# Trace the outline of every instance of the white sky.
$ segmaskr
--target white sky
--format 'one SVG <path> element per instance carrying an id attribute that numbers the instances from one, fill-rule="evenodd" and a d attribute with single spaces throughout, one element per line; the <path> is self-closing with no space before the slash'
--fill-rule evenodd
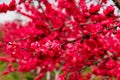
<path id="1" fill-rule="evenodd" d="M 10 0 L 0 0 L 0 3 L 6 2 L 4 3 L 9 3 Z"/>

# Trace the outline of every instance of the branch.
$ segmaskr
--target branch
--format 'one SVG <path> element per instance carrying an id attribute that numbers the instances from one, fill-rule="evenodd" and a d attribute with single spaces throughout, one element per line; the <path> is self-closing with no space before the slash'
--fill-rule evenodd
<path id="1" fill-rule="evenodd" d="M 56 70 L 55 68 L 54 70 L 55 76 L 54 80 L 58 80 L 59 75 L 61 70 L 62 70 L 62 67 L 59 68 L 61 69 Z"/>
<path id="2" fill-rule="evenodd" d="M 120 0 L 112 0 L 118 9 L 120 10 Z"/>
<path id="3" fill-rule="evenodd" d="M 51 32 L 53 31 L 53 26 L 51 20 L 47 20 L 47 21 L 49 25 L 50 26 L 48 26 Z M 46 15 L 46 14 L 40 2 L 38 1 L 39 6 L 41 9 L 44 15 L 45 17 Z"/>
<path id="4" fill-rule="evenodd" d="M 67 40 L 60 45 L 62 47 L 64 46 L 62 45 L 66 45 L 64 44 L 75 42 L 81 39 L 81 41 L 85 39 L 86 39 L 87 35 L 83 35 L 82 37 L 76 38 L 72 40 Z M 113 26 L 109 28 L 106 28 L 106 30 L 111 30 L 120 26 Z M 96 34 L 99 34 L 103 32 L 103 30 L 96 32 Z M 91 34 L 87 34 L 90 36 L 91 36 Z"/>
<path id="5" fill-rule="evenodd" d="M 47 71 L 46 76 L 46 80 L 50 80 L 50 71 Z"/>

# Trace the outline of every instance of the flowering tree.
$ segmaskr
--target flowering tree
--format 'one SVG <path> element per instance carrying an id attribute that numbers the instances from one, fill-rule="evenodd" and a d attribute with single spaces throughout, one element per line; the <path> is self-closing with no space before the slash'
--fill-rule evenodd
<path id="1" fill-rule="evenodd" d="M 3 25 L 2 30 L 4 32 L 4 36 L 0 42 L 0 47 L 1 47 L 0 51 L 3 52 L 7 56 L 1 56 L 0 61 L 8 62 L 8 69 L 2 74 L 7 74 L 11 72 L 17 71 L 24 72 L 33 72 L 38 75 L 34 80 L 40 80 L 44 77 L 46 77 L 46 80 L 93 80 L 94 76 L 98 76 L 102 80 L 111 80 L 114 78 L 120 80 L 120 23 L 119 16 L 114 13 L 115 10 L 114 5 L 120 10 L 120 0 L 112 0 L 116 4 L 107 6 L 108 0 L 95 0 L 97 4 L 91 4 L 88 6 L 87 2 L 92 0 L 54 0 L 54 3 L 52 3 L 48 0 L 21 0 L 17 3 L 15 0 L 11 0 L 8 6 L 6 3 L 0 4 L 0 12 L 5 13 L 8 11 L 15 11 L 22 15 L 27 17 L 31 20 L 22 25 L 22 21 L 18 21 L 8 22 Z M 90 68 L 90 71 L 83 74 L 86 68 Z M 18 67 L 13 67 L 14 62 L 18 64 Z"/>

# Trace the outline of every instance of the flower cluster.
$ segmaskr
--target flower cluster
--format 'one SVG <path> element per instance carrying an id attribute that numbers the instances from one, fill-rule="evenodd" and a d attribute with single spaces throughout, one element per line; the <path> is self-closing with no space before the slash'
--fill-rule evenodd
<path id="1" fill-rule="evenodd" d="M 37 71 L 38 76 L 34 80 L 39 80 L 43 78 L 46 74 L 50 72 L 54 72 L 56 75 L 54 76 L 55 80 L 91 80 L 93 75 L 99 76 L 103 80 L 110 79 L 110 80 L 114 77 L 118 80 L 120 79 L 120 43 L 120 28 L 119 30 L 120 23 L 118 19 L 119 17 L 118 16 L 114 14 L 114 6 L 112 5 L 106 7 L 101 13 L 99 12 L 102 7 L 99 3 L 95 5 L 91 4 L 90 8 L 88 8 L 85 0 L 80 0 L 78 5 L 75 0 L 55 0 L 53 1 L 59 5 L 55 5 L 49 2 L 49 0 L 36 0 L 38 3 L 37 7 L 33 5 L 34 0 L 20 0 L 18 5 L 15 5 L 15 0 L 12 0 L 12 2 L 10 2 L 9 7 L 7 5 L 3 4 L 1 5 L 5 8 L 0 9 L 1 11 L 6 13 L 7 9 L 12 10 L 16 10 L 21 14 L 31 19 L 31 21 L 30 21 L 25 24 L 24 25 L 20 22 L 5 23 L 3 29 L 5 33 L 5 37 L 3 39 L 3 50 L 7 55 L 7 57 L 1 57 L 0 60 L 6 62 L 10 63 L 8 66 L 8 71 L 4 73 L 4 74 L 18 70 L 19 71 L 24 72 Z M 90 67 L 91 71 L 92 72 L 89 72 L 84 75 L 83 74 L 86 68 Z M 22 12 L 20 5 L 23 4 L 25 8 L 26 12 Z M 14 63 L 18 63 L 18 67 L 16 68 L 12 67 L 13 62 Z M 106 4 L 107 0 L 102 0 L 102 4 Z"/>
<path id="2" fill-rule="evenodd" d="M 16 4 L 15 0 L 13 0 L 8 4 L 10 5 L 4 4 L 6 3 L 0 4 L 0 13 L 4 13 L 2 12 L 6 13 L 8 11 L 12 11 L 16 10 Z"/>

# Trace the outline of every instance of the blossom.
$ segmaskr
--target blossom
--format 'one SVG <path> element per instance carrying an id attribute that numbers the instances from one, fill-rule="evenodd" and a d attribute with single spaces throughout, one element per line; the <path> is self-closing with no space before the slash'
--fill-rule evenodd
<path id="1" fill-rule="evenodd" d="M 0 4 L 0 13 L 4 12 L 5 14 L 8 10 L 8 5 L 4 3 L 2 4 Z"/>
<path id="2" fill-rule="evenodd" d="M 39 80 L 45 77 L 48 73 L 56 73 L 52 76 L 57 80 L 88 80 L 92 79 L 92 75 L 101 76 L 100 78 L 103 79 L 107 77 L 111 79 L 114 77 L 119 80 L 120 76 L 120 63 L 119 58 L 120 54 L 120 32 L 119 28 L 120 24 L 118 15 L 114 14 L 114 5 L 106 6 L 102 13 L 100 11 L 103 7 L 98 2 L 96 5 L 92 4 L 88 8 L 86 0 L 80 0 L 77 4 L 75 0 L 55 0 L 55 5 L 51 3 L 47 0 L 37 0 L 38 5 L 33 5 L 32 0 L 20 0 L 18 5 L 15 0 L 11 0 L 8 6 L 6 3 L 0 4 L 0 13 L 10 11 L 16 11 L 20 14 L 29 18 L 31 20 L 22 25 L 22 21 L 18 21 L 6 22 L 3 26 L 4 36 L 0 42 L 1 51 L 8 56 L 0 57 L 0 61 L 9 63 L 6 71 L 2 74 L 7 74 L 15 71 L 26 72 L 37 71 L 36 74 L 39 75 L 35 77 L 34 80 Z M 100 2 L 106 4 L 107 0 L 100 0 Z M 14 62 L 19 65 L 15 68 L 13 66 Z M 89 72 L 85 71 L 89 68 Z M 83 75 L 84 71 L 87 73 Z M 21 5 L 22 4 L 25 6 L 21 7 Z M 24 7 L 25 11 L 22 10 Z"/>
<path id="3" fill-rule="evenodd" d="M 17 1 L 13 0 L 9 3 L 9 10 L 11 11 L 16 10 L 16 2 Z"/>

